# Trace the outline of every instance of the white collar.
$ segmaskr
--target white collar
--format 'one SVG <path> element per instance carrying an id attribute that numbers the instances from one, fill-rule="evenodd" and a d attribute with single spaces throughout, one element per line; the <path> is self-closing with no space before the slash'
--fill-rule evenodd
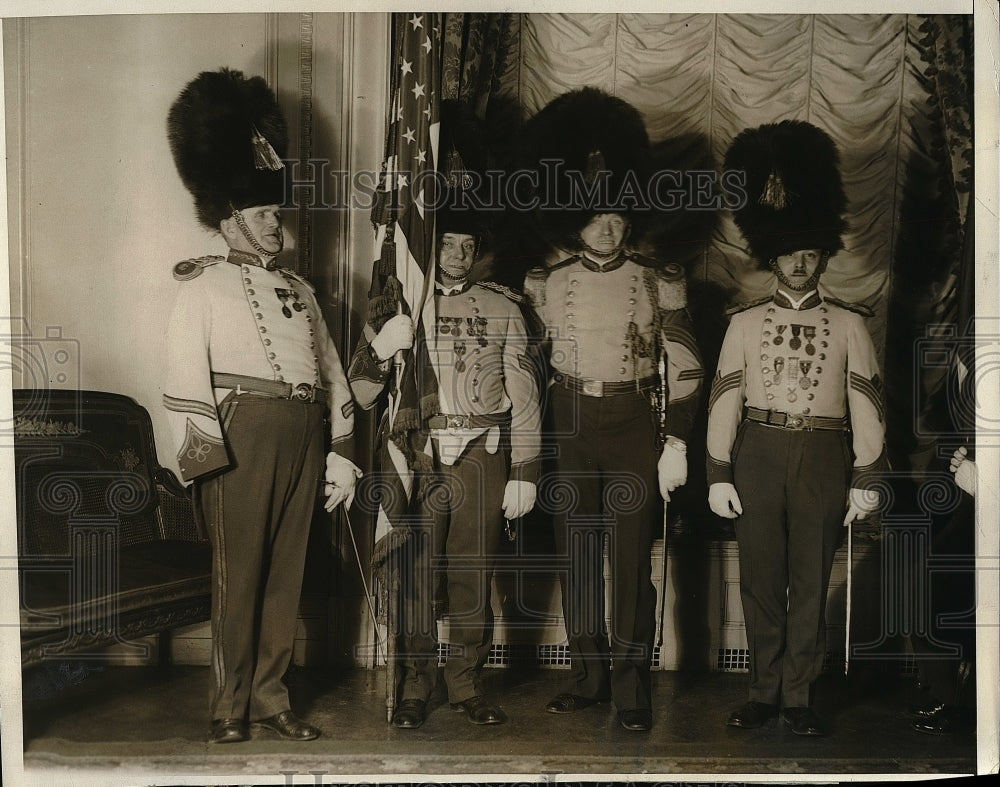
<path id="1" fill-rule="evenodd" d="M 435 281 L 435 287 L 436 291 L 442 294 L 447 295 L 453 294 L 461 291 L 469 286 L 468 280 L 466 280 L 453 285 L 445 285 L 439 282 Z"/>
<path id="2" fill-rule="evenodd" d="M 804 294 L 800 298 L 795 298 L 788 292 L 782 288 L 778 288 L 777 292 L 781 293 L 793 309 L 798 310 L 807 299 L 811 298 L 814 294 L 818 296 L 818 290 L 814 289 Z"/>

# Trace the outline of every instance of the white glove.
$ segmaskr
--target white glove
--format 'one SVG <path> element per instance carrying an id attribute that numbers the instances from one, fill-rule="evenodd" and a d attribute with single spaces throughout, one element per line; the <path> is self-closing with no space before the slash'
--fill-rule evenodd
<path id="1" fill-rule="evenodd" d="M 849 489 L 848 500 L 848 510 L 843 523 L 845 527 L 850 525 L 853 521 L 863 519 L 878 508 L 880 497 L 877 490 L 867 490 L 853 487 Z"/>
<path id="2" fill-rule="evenodd" d="M 672 441 L 665 444 L 657 465 L 659 489 L 661 495 L 665 501 L 670 501 L 669 493 L 678 487 L 684 485 L 687 479 L 687 461 L 684 443 L 680 441 Z"/>
<path id="3" fill-rule="evenodd" d="M 511 480 L 506 483 L 502 504 L 504 516 L 507 520 L 514 520 L 525 515 L 531 511 L 534 506 L 536 498 L 536 484 L 532 482 Z"/>
<path id="4" fill-rule="evenodd" d="M 414 327 L 413 320 L 408 315 L 396 315 L 387 321 L 377 335 L 370 343 L 372 349 L 380 360 L 386 360 L 392 357 L 397 351 L 412 348 L 414 339 Z"/>
<path id="5" fill-rule="evenodd" d="M 342 503 L 346 503 L 346 507 L 350 508 L 354 497 L 356 481 L 363 473 L 353 462 L 333 452 L 327 454 L 324 489 L 327 499 L 324 505 L 325 510 L 331 512 Z"/>
<path id="6" fill-rule="evenodd" d="M 972 496 L 976 496 L 977 490 L 977 482 L 976 463 L 967 459 L 967 449 L 963 446 L 956 450 L 951 460 L 949 469 L 955 476 L 955 482 L 963 491 Z"/>
<path id="7" fill-rule="evenodd" d="M 718 482 L 710 485 L 708 499 L 711 510 L 720 517 L 733 519 L 743 513 L 741 502 L 733 483 Z"/>

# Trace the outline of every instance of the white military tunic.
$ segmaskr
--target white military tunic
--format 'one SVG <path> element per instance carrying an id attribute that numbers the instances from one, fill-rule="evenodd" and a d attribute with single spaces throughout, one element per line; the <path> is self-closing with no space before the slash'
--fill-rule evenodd
<path id="1" fill-rule="evenodd" d="M 232 389 L 211 387 L 211 372 L 248 376 L 264 380 L 318 386 L 329 393 L 333 448 L 339 452 L 347 451 L 344 443 L 353 433 L 353 403 L 337 350 L 327 328 L 310 284 L 287 269 L 263 267 L 255 255 L 232 250 L 227 258 L 213 257 L 182 263 L 175 267 L 175 277 L 182 280 L 167 333 L 168 365 L 164 401 L 178 450 L 178 461 L 183 478 L 188 481 L 229 465 L 218 407 Z"/>

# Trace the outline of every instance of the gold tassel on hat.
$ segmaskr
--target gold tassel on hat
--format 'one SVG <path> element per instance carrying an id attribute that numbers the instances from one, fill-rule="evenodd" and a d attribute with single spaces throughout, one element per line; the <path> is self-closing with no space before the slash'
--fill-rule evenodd
<path id="1" fill-rule="evenodd" d="M 776 172 L 772 170 L 768 177 L 762 193 L 759 199 L 759 203 L 773 208 L 776 210 L 783 210 L 787 205 L 785 185 L 780 177 Z"/>
<path id="2" fill-rule="evenodd" d="M 452 149 L 449 153 L 447 159 L 447 183 L 450 188 L 468 188 L 468 182 L 470 179 L 466 172 L 464 163 L 460 154 L 456 149 Z"/>
<path id="3" fill-rule="evenodd" d="M 252 141 L 255 167 L 259 170 L 268 170 L 275 171 L 283 168 L 283 163 L 268 140 L 263 136 L 256 126 L 253 126 L 253 134 Z"/>
<path id="4" fill-rule="evenodd" d="M 603 153 L 599 149 L 595 149 L 588 154 L 585 176 L 585 181 L 588 185 L 594 183 L 600 172 L 606 170 L 606 164 Z"/>

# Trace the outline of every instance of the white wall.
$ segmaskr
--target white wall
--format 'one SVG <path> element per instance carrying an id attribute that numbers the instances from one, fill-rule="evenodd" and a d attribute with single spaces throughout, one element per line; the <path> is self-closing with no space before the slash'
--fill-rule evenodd
<path id="1" fill-rule="evenodd" d="M 184 189 L 171 159 L 165 128 L 169 105 L 197 73 L 225 66 L 266 77 L 275 89 L 289 124 L 292 157 L 299 155 L 305 75 L 311 76 L 312 157 L 329 161 L 331 171 L 377 168 L 382 153 L 388 17 L 384 14 L 284 14 L 137 15 L 7 20 L 3 21 L 11 304 L 10 315 L 0 315 L 0 357 L 6 333 L 21 334 L 20 350 L 11 354 L 15 386 L 94 389 L 131 395 L 151 413 L 160 463 L 176 471 L 175 449 L 162 410 L 165 326 L 178 286 L 170 272 L 177 260 L 226 251 L 221 239 L 198 227 L 190 194 Z M 313 211 L 311 274 L 332 331 L 344 349 L 353 346 L 363 318 L 374 247 L 367 209 Z M 296 645 L 295 661 L 322 661 L 325 655 L 349 657 L 354 643 L 370 640 L 367 609 L 351 550 L 336 558 L 340 539 L 334 536 L 332 554 L 317 550 L 320 579 L 305 588 Z M 182 662 L 207 663 L 208 625 L 176 632 L 173 655 Z M 290 214 L 288 247 L 294 257 L 296 234 L 304 216 Z M 348 635 L 327 637 L 330 620 Z M 368 552 L 362 522 L 357 523 L 362 552 Z M 70 349 L 70 361 L 59 363 L 57 350 Z M 29 339 L 53 337 L 33 345 Z"/>
<path id="2" fill-rule="evenodd" d="M 169 105 L 186 83 L 201 71 L 227 66 L 263 75 L 267 62 L 270 17 L 258 15 L 149 15 L 29 19 L 4 26 L 6 61 L 18 56 L 16 67 L 7 69 L 7 123 L 20 138 L 12 150 L 8 134 L 8 162 L 23 164 L 20 194 L 11 196 L 10 224 L 20 232 L 19 247 L 11 249 L 12 314 L 24 317 L 33 337 L 44 336 L 48 327 L 59 326 L 63 338 L 77 342 L 80 388 L 116 391 L 133 397 L 150 411 L 162 462 L 175 468 L 172 445 L 161 413 L 163 334 L 176 285 L 170 267 L 182 258 L 220 252 L 220 241 L 197 227 L 190 197 L 175 173 L 164 128 Z M 25 385 L 73 386 L 72 376 L 62 381 L 22 380 Z"/>

